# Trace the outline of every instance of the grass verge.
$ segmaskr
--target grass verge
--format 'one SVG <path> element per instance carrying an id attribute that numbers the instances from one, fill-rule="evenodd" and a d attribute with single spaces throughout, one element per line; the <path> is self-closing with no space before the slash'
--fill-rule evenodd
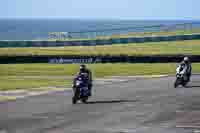
<path id="1" fill-rule="evenodd" d="M 67 87 L 71 86 L 71 79 L 67 79 L 62 77 L 74 76 L 78 70 L 80 65 L 76 64 L 7 64 L 3 64 L 1 65 L 0 66 L 0 90 L 8 90 L 25 89 L 41 87 L 50 86 L 58 86 Z M 175 72 L 176 64 L 172 63 L 160 64 L 161 63 L 149 64 L 130 64 L 126 63 L 122 64 L 118 63 L 117 64 L 113 64 L 107 63 L 109 64 L 91 64 L 87 66 L 92 70 L 94 78 L 110 76 L 121 76 L 144 75 L 150 75 L 171 74 L 175 74 Z M 193 73 L 199 73 L 200 71 L 200 63 L 194 63 L 193 66 Z"/>
<path id="2" fill-rule="evenodd" d="M 13 78 L 6 76 L 5 77 L 1 77 L 0 80 L 0 90 L 12 90 L 25 89 L 29 89 L 45 87 L 53 86 L 53 87 L 57 86 L 60 87 L 58 86 L 66 87 L 70 87 L 71 82 L 69 81 L 71 80 L 53 79 L 43 79 L 37 78 L 39 79 L 33 79 L 29 78 L 27 79 L 20 76 L 16 77 L 18 78 Z"/>
<path id="3" fill-rule="evenodd" d="M 199 55 L 200 53 L 200 40 L 190 40 L 186 41 L 182 41 L 164 42 L 159 42 L 143 43 L 137 44 L 139 43 L 121 44 L 115 45 L 95 46 L 76 46 L 56 47 L 52 47 L 40 48 L 36 47 L 28 48 L 0 48 L 0 56 L 12 56 L 21 55 L 25 56 L 32 55 L 77 55 L 81 56 L 88 55 L 88 56 L 95 55 L 127 55 L 131 56 L 138 55 L 175 55 L 179 54 L 194 55 Z"/>

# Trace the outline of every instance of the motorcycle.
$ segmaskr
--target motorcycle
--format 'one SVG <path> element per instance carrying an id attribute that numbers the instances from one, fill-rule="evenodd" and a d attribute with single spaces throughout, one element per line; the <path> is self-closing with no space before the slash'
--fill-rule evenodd
<path id="1" fill-rule="evenodd" d="M 179 85 L 183 85 L 181 86 L 185 87 L 189 81 L 188 82 L 188 77 L 187 77 L 185 69 L 184 71 L 184 66 L 179 65 L 176 70 L 176 81 L 175 79 L 174 86 L 175 88 L 179 86 Z"/>
<path id="2" fill-rule="evenodd" d="M 89 97 L 89 92 L 87 80 L 85 78 L 87 77 L 83 74 L 82 74 L 75 79 L 75 84 L 74 82 L 75 86 L 73 88 L 74 96 L 72 98 L 72 103 L 74 104 L 78 103 L 76 102 L 80 100 L 84 103 L 87 103 L 87 101 Z"/>

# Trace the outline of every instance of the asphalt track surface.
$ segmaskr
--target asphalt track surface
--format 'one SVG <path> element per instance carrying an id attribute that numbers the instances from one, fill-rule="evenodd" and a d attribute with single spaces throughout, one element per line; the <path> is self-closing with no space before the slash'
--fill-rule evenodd
<path id="1" fill-rule="evenodd" d="M 167 77 L 147 79 L 137 78 L 132 78 L 125 81 L 118 82 L 100 83 L 95 84 L 93 91 L 94 96 L 90 98 L 88 104 L 79 103 L 75 105 L 72 105 L 71 100 L 72 93 L 69 91 L 59 92 L 50 94 L 31 97 L 14 101 L 0 103 L 0 133 L 188 133 L 197 132 L 200 125 L 200 118 L 198 118 L 200 113 L 200 76 L 197 75 L 192 77 L 192 81 L 189 83 L 187 88 L 173 88 L 174 77 Z"/>

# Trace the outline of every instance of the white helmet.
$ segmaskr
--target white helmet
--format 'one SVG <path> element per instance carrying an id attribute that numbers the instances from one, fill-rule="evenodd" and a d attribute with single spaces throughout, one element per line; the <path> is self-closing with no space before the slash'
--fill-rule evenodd
<path id="1" fill-rule="evenodd" d="M 188 57 L 184 57 L 184 61 L 189 61 L 189 58 Z"/>

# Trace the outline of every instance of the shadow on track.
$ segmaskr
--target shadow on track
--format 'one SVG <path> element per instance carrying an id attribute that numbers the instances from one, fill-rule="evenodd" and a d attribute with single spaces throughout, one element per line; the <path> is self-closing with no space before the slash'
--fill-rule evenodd
<path id="1" fill-rule="evenodd" d="M 200 85 L 189 85 L 187 86 L 185 87 L 187 88 L 200 88 Z"/>
<path id="2" fill-rule="evenodd" d="M 88 101 L 87 104 L 105 104 L 118 103 L 123 103 L 136 102 L 140 100 L 108 100 L 106 101 Z"/>

